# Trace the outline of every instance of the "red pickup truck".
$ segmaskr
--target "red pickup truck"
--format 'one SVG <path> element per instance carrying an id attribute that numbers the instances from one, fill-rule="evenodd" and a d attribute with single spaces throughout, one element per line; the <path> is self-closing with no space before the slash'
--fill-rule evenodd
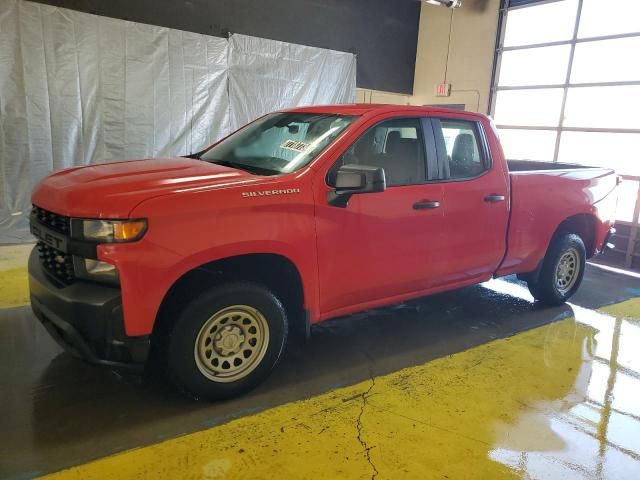
<path id="1" fill-rule="evenodd" d="M 293 327 L 309 333 L 310 325 L 327 319 L 514 274 L 527 281 L 534 298 L 554 305 L 569 299 L 581 285 L 586 259 L 606 248 L 615 215 L 617 177 L 612 170 L 564 164 L 505 161 L 492 120 L 482 115 L 443 109 L 381 105 L 346 105 L 300 108 L 268 114 L 199 153 L 187 157 L 118 162 L 69 169 L 52 174 L 37 185 L 32 198 L 31 232 L 39 239 L 29 261 L 32 310 L 51 333 L 66 349 L 94 363 L 123 368 L 142 368 L 150 357 L 164 359 L 169 376 L 180 389 L 200 398 L 227 398 L 255 386 L 275 366 Z"/>

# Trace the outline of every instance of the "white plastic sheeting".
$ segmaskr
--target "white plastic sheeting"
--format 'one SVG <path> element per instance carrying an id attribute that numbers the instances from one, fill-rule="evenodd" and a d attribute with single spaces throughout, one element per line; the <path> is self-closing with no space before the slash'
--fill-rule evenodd
<path id="1" fill-rule="evenodd" d="M 181 155 L 199 150 L 240 126 L 266 112 L 289 106 L 352 102 L 355 98 L 355 55 L 234 34 L 230 40 L 92 15 L 20 0 L 0 0 L 0 244 L 28 240 L 27 220 L 32 188 L 47 174 L 63 168 L 120 159 Z"/>
<path id="2" fill-rule="evenodd" d="M 235 129 L 264 114 L 274 110 L 295 106 L 343 103 L 355 101 L 356 82 L 356 63 L 354 54 L 235 34 L 231 36 L 229 57 L 230 67 L 229 81 L 231 125 Z"/>

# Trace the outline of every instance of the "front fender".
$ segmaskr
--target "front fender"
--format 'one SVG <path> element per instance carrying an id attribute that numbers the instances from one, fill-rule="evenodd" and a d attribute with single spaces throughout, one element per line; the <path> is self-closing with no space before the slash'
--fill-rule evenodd
<path id="1" fill-rule="evenodd" d="M 292 181 L 279 178 L 277 184 L 278 188 L 296 190 L 296 195 L 282 195 L 248 198 L 242 196 L 243 188 L 233 188 L 198 191 L 152 198 L 137 206 L 131 216 L 148 219 L 148 231 L 140 241 L 129 244 L 102 245 L 98 252 L 102 259 L 116 265 L 120 271 L 126 334 L 131 335 L 145 335 L 151 332 L 162 301 L 169 290 L 182 276 L 195 268 L 214 261 L 246 254 L 276 254 L 289 259 L 296 267 L 302 279 L 305 305 L 315 319 L 318 314 L 317 262 L 315 235 L 314 207 L 309 175 L 303 175 Z"/>

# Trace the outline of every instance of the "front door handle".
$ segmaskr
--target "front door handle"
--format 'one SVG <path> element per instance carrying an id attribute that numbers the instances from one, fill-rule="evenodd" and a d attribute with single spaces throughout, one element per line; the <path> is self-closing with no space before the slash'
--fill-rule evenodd
<path id="1" fill-rule="evenodd" d="M 435 201 L 425 200 L 426 201 L 422 201 L 415 203 L 414 202 L 413 208 L 417 210 L 428 209 L 434 209 L 440 207 L 440 203 L 439 201 Z"/>
<path id="2" fill-rule="evenodd" d="M 505 200 L 505 195 L 492 194 L 487 196 L 484 199 L 484 201 L 490 203 L 494 203 L 501 202 Z"/>

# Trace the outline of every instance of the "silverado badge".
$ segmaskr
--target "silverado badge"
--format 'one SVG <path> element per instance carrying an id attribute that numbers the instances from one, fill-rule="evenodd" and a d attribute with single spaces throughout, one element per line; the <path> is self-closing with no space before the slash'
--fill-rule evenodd
<path id="1" fill-rule="evenodd" d="M 270 190 L 256 191 L 242 192 L 242 197 L 245 198 L 267 196 L 284 195 L 289 194 L 293 194 L 300 193 L 300 188 L 288 188 L 286 189 L 278 189 Z"/>

